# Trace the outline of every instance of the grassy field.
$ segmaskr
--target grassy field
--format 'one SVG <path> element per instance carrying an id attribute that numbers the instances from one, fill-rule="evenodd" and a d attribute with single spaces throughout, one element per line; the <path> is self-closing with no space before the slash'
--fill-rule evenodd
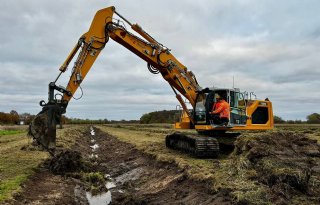
<path id="1" fill-rule="evenodd" d="M 171 125 L 156 124 L 146 125 L 118 124 L 120 125 L 110 125 L 96 126 L 100 129 L 118 138 L 119 140 L 133 144 L 140 150 L 153 156 L 160 161 L 172 162 L 176 164 L 182 169 L 186 170 L 190 178 L 206 182 L 213 192 L 226 190 L 231 191 L 231 196 L 238 202 L 247 202 L 250 204 L 273 204 L 268 200 L 267 195 L 271 194 L 270 187 L 263 183 L 258 182 L 257 177 L 259 176 L 255 166 L 254 168 L 245 155 L 237 155 L 233 153 L 229 156 L 225 155 L 220 156 L 219 159 L 197 159 L 189 155 L 176 151 L 167 149 L 164 142 L 166 135 L 174 131 Z M 262 133 L 266 133 L 270 135 L 289 131 L 298 135 L 304 135 L 311 139 L 314 139 L 320 142 L 320 125 L 277 125 L 273 131 L 261 132 L 243 132 L 247 139 L 254 138 Z M 302 175 L 300 168 L 290 168 L 290 166 L 284 165 L 285 162 L 266 157 L 265 160 L 261 160 L 260 167 L 266 170 L 272 167 L 269 172 L 275 172 L 275 176 L 288 173 L 291 171 L 298 175 Z M 306 203 L 306 195 L 298 195 L 292 197 L 290 202 L 296 204 Z M 319 175 L 311 179 L 315 189 L 319 190 L 320 180 Z M 316 201 L 310 201 L 310 204 L 316 204 Z M 185 131 L 187 132 L 194 133 L 194 131 Z"/>
<path id="2" fill-rule="evenodd" d="M 307 135 L 310 139 L 314 139 L 318 141 L 319 144 L 320 142 L 320 124 L 313 124 L 307 125 L 301 124 L 291 125 L 283 124 L 281 125 L 276 125 L 275 129 L 278 130 L 282 130 L 291 131 L 296 133 L 303 134 Z"/>
<path id="3" fill-rule="evenodd" d="M 14 193 L 20 191 L 20 185 L 32 174 L 36 171 L 40 163 L 41 163 L 49 156 L 47 152 L 45 152 L 33 149 L 31 145 L 31 139 L 27 137 L 27 126 L 8 126 L 6 127 L 2 126 L 0 132 L 0 202 L 11 198 Z M 57 146 L 62 147 L 62 146 L 67 148 L 73 145 L 77 136 L 78 136 L 81 129 L 84 129 L 84 127 L 70 127 L 62 130 L 58 130 L 57 136 L 58 134 Z M 69 132 L 69 129 L 72 129 L 72 132 Z"/>
<path id="4" fill-rule="evenodd" d="M 34 169 L 36 168 L 41 161 L 47 157 L 47 153 L 38 151 L 34 151 L 32 152 L 21 150 L 22 146 L 27 146 L 31 141 L 26 136 L 27 131 L 15 130 L 1 130 L 0 133 L 0 201 L 10 198 L 13 192 L 19 190 L 20 184 L 24 182 L 30 174 L 32 174 Z"/>

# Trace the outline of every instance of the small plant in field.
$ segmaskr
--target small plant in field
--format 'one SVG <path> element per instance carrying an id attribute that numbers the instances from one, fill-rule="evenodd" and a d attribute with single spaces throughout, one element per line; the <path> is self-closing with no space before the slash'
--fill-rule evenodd
<path id="1" fill-rule="evenodd" d="M 91 172 L 89 173 L 83 173 L 82 176 L 82 180 L 86 182 L 86 186 L 88 191 L 89 191 L 94 195 L 98 194 L 99 193 L 107 191 L 106 186 L 105 188 L 106 181 L 102 173 L 98 172 Z"/>

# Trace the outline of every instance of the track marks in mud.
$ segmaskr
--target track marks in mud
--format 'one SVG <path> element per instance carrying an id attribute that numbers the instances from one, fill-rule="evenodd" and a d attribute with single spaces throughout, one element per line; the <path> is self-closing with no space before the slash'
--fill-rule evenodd
<path id="1" fill-rule="evenodd" d="M 157 161 L 152 157 L 136 149 L 133 145 L 126 143 L 120 141 L 114 137 L 96 128 L 95 139 L 99 145 L 97 152 L 99 156 L 95 167 L 96 171 L 102 172 L 110 174 L 117 186 L 111 190 L 112 194 L 112 203 L 115 204 L 197 204 L 230 204 L 230 199 L 220 194 L 213 194 L 210 190 L 209 186 L 204 182 L 195 181 L 188 178 L 184 170 L 179 169 L 175 164 Z"/>

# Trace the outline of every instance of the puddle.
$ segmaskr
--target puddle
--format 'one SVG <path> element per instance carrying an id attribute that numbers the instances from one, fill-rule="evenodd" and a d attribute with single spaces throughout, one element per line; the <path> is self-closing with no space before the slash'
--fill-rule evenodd
<path id="1" fill-rule="evenodd" d="M 107 182 L 106 185 L 105 185 L 108 190 L 116 187 L 116 184 L 113 182 Z"/>
<path id="2" fill-rule="evenodd" d="M 93 152 L 96 151 L 97 148 L 98 150 L 99 146 L 98 144 L 93 144 L 95 145 L 89 146 L 91 147 Z"/>
<path id="3" fill-rule="evenodd" d="M 91 150 L 92 148 L 92 152 L 95 152 L 97 148 L 98 150 L 99 146 L 98 144 L 97 144 L 95 139 L 91 137 L 91 138 L 90 142 L 94 145 L 90 146 Z M 91 133 L 91 135 L 95 135 L 95 131 L 94 131 L 93 127 L 90 127 Z M 93 154 L 91 155 L 91 159 L 92 158 L 96 156 L 92 156 Z"/>
<path id="4" fill-rule="evenodd" d="M 86 197 L 89 203 L 89 205 L 100 205 L 104 204 L 107 205 L 111 203 L 112 199 L 112 195 L 110 190 L 116 187 L 116 184 L 114 182 L 110 181 L 105 184 L 107 185 L 105 185 L 108 190 L 107 192 L 100 194 L 96 195 L 92 195 L 90 192 L 86 192 Z M 119 192 L 122 193 L 124 192 Z M 108 176 L 110 176 L 109 174 Z"/>
<path id="5" fill-rule="evenodd" d="M 90 132 L 93 137 L 95 134 L 95 132 L 92 126 L 90 128 Z"/>
<path id="6" fill-rule="evenodd" d="M 96 158 L 97 160 L 98 156 L 97 154 L 92 154 L 90 155 L 89 156 L 90 159 Z"/>
<path id="7" fill-rule="evenodd" d="M 89 205 L 101 205 L 106 204 L 104 205 L 110 204 L 112 200 L 111 193 L 109 190 L 108 192 L 101 194 L 95 195 L 93 196 L 90 192 L 86 192 L 86 197 L 89 203 Z"/>
<path id="8" fill-rule="evenodd" d="M 115 181 L 118 183 L 122 183 L 122 184 L 127 181 L 132 180 L 132 181 L 135 180 L 139 179 L 142 173 L 143 173 L 143 169 L 139 167 L 140 168 L 138 168 L 131 170 L 130 171 L 123 174 L 115 178 Z"/>

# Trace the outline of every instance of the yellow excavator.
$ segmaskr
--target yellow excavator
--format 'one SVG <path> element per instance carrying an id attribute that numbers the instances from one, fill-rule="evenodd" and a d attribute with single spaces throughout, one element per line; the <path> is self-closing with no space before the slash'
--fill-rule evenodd
<path id="1" fill-rule="evenodd" d="M 77 90 L 100 53 L 106 45 L 110 38 L 128 49 L 142 59 L 147 62 L 147 67 L 150 72 L 154 74 L 161 74 L 164 79 L 168 82 L 181 106 L 182 111 L 180 121 L 175 123 L 174 127 L 177 129 L 194 129 L 198 131 L 198 135 L 189 135 L 178 132 L 171 134 L 166 137 L 166 147 L 181 150 L 192 153 L 198 156 L 210 157 L 217 156 L 219 152 L 219 139 L 223 137 L 234 137 L 239 130 L 263 130 L 272 129 L 274 124 L 273 119 L 272 104 L 268 99 L 262 100 L 253 99 L 254 93 L 241 92 L 235 88 L 230 89 L 211 87 L 202 88 L 198 83 L 196 78 L 193 72 L 189 71 L 186 66 L 179 62 L 167 47 L 157 41 L 137 24 L 132 24 L 125 18 L 116 11 L 115 7 L 108 7 L 98 11 L 95 15 L 88 31 L 82 35 L 69 55 L 60 68 L 60 72 L 55 80 L 49 83 L 48 102 L 40 101 L 43 110 L 36 116 L 30 125 L 29 129 L 29 133 L 40 146 L 53 153 L 56 145 L 56 126 L 60 123 L 61 117 L 65 112 L 69 102 Z M 212 120 L 210 113 L 213 105 L 216 101 L 217 94 L 224 97 L 230 105 L 230 121 L 226 124 L 215 124 Z M 71 71 L 71 76 L 66 88 L 61 86 L 57 86 L 56 83 L 60 76 L 67 71 L 69 64 L 76 55 L 78 54 Z M 129 32 L 124 25 L 129 25 L 133 31 Z M 189 109 L 186 103 L 190 103 L 192 109 Z M 114 19 L 116 14 L 120 19 Z"/>

